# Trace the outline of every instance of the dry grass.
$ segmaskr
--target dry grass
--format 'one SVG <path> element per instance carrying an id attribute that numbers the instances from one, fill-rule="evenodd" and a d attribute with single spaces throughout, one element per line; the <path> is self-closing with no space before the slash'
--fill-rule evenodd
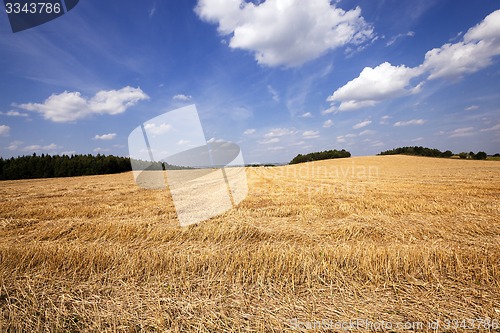
<path id="1" fill-rule="evenodd" d="M 500 319 L 500 163 L 493 161 L 472 161 L 393 156 L 344 159 L 273 168 L 248 168 L 249 194 L 239 207 L 211 220 L 183 229 L 179 227 L 168 191 L 139 189 L 134 183 L 131 173 L 115 175 L 42 180 L 0 182 L 0 331 L 108 332 L 213 332 L 217 331 L 276 332 L 291 330 L 290 320 L 340 322 L 361 318 L 373 321 L 398 322 L 477 318 Z M 358 327 L 359 332 L 371 330 Z"/>

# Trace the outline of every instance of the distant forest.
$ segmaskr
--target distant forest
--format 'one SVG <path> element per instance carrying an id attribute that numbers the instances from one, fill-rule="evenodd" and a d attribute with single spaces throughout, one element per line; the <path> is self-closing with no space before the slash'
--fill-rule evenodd
<path id="1" fill-rule="evenodd" d="M 289 164 L 294 164 L 312 161 L 331 159 L 340 158 L 346 158 L 351 156 L 351 153 L 343 149 L 341 150 L 329 150 L 320 152 L 316 152 L 305 154 L 306 155 L 299 154 L 291 160 Z"/>
<path id="2" fill-rule="evenodd" d="M 40 156 L 34 154 L 30 156 L 14 157 L 7 159 L 0 158 L 0 180 L 32 179 L 37 178 L 67 177 L 76 176 L 110 174 L 132 171 L 131 160 L 127 157 L 121 157 L 110 155 L 107 156 L 99 154 L 95 156 L 90 154 L 86 155 L 56 155 L 54 156 L 42 154 Z M 182 168 L 159 162 L 154 163 L 137 160 L 133 160 L 135 170 L 161 170 L 182 169 Z"/>
<path id="3" fill-rule="evenodd" d="M 399 154 L 419 156 L 434 157 L 440 157 L 449 158 L 455 155 L 452 151 L 448 150 L 442 152 L 437 149 L 428 148 L 420 146 L 411 146 L 409 147 L 401 147 L 381 152 L 377 155 L 394 155 Z M 465 159 L 470 159 L 483 160 L 487 158 L 487 154 L 481 151 L 477 153 L 472 152 L 466 153 L 467 152 L 462 152 L 456 155 L 460 158 Z M 495 156 L 499 154 L 493 155 Z"/>

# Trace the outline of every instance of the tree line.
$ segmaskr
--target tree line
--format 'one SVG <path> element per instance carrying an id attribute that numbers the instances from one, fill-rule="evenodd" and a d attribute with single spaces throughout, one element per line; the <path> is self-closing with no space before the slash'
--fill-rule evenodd
<path id="1" fill-rule="evenodd" d="M 313 161 L 330 159 L 341 158 L 346 158 L 351 156 L 351 153 L 344 149 L 340 150 L 328 150 L 320 152 L 314 152 L 303 155 L 299 154 L 291 160 L 289 164 L 294 164 Z"/>
<path id="2" fill-rule="evenodd" d="M 7 159 L 0 158 L 0 180 L 32 179 L 37 178 L 68 177 L 75 176 L 94 175 L 111 174 L 131 171 L 132 167 L 130 158 L 110 155 L 104 155 L 98 154 L 95 156 L 90 154 L 86 155 L 56 155 L 52 156 L 43 154 L 39 156 L 35 152 L 32 156 L 26 156 L 14 157 Z M 166 163 L 158 162 L 150 162 L 138 160 L 133 160 L 134 170 L 160 170 L 183 169 L 183 168 L 170 165 Z"/>
<path id="3" fill-rule="evenodd" d="M 377 155 L 394 155 L 399 154 L 419 156 L 434 157 L 440 157 L 449 158 L 455 155 L 452 151 L 448 150 L 443 152 L 438 149 L 429 148 L 420 146 L 410 146 L 408 147 L 401 147 L 381 152 Z M 487 154 L 481 151 L 476 154 L 472 152 L 467 153 L 463 152 L 457 155 L 461 158 L 467 158 L 472 159 L 483 160 L 487 158 Z"/>

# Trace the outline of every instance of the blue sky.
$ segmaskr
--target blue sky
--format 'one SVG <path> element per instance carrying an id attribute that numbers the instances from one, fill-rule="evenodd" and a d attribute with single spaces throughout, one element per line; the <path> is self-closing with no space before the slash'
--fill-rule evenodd
<path id="1" fill-rule="evenodd" d="M 22 32 L 12 34 L 4 8 L 0 15 L 0 156 L 5 157 L 36 153 L 80 153 L 128 155 L 127 138 L 134 128 L 152 118 L 179 107 L 196 104 L 207 139 L 229 140 L 240 144 L 246 162 L 287 162 L 297 154 L 328 149 L 347 149 L 354 155 L 369 155 L 400 146 L 419 145 L 457 152 L 483 150 L 490 154 L 500 152 L 500 5 L 497 0 L 331 1 L 275 0 L 257 1 L 219 0 L 182 1 L 115 1 L 82 0 L 73 10 L 55 20 Z"/>

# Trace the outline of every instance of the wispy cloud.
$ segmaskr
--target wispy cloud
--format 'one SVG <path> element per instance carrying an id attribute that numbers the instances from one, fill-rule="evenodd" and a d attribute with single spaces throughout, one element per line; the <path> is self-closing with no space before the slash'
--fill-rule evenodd
<path id="1" fill-rule="evenodd" d="M 416 34 L 412 31 L 408 31 L 407 33 L 402 33 L 392 37 L 388 42 L 387 40 L 386 46 L 389 46 L 395 43 L 398 39 L 406 37 L 412 37 Z"/>
<path id="2" fill-rule="evenodd" d="M 354 129 L 359 129 L 367 126 L 371 124 L 373 122 L 369 120 L 365 120 L 367 121 L 363 121 L 358 123 L 351 127 Z"/>
<path id="3" fill-rule="evenodd" d="M 466 107 L 465 110 L 468 111 L 473 111 L 479 109 L 479 106 L 477 105 L 473 105 Z"/>
<path id="4" fill-rule="evenodd" d="M 450 138 L 459 137 L 465 137 L 474 135 L 474 127 L 468 127 L 464 128 L 458 128 L 448 133 Z"/>
<path id="5" fill-rule="evenodd" d="M 106 134 L 100 135 L 95 135 L 94 138 L 96 140 L 112 140 L 118 135 L 115 133 L 110 133 Z"/>
<path id="6" fill-rule="evenodd" d="M 426 120 L 422 119 L 410 119 L 412 120 L 404 121 L 399 121 L 395 123 L 394 124 L 395 127 L 407 126 L 412 125 L 422 125 L 426 123 Z"/>
<path id="7" fill-rule="evenodd" d="M 267 88 L 268 92 L 271 94 L 272 98 L 275 102 L 279 102 L 280 100 L 279 94 L 277 92 L 271 85 L 268 85 Z"/>
<path id="8" fill-rule="evenodd" d="M 7 112 L 0 112 L 0 115 L 4 115 L 14 117 L 26 117 L 30 116 L 26 113 L 22 113 L 18 111 L 12 110 L 11 110 Z"/>
<path id="9" fill-rule="evenodd" d="M 480 130 L 482 132 L 496 131 L 500 131 L 500 123 L 494 126 L 489 128 L 485 128 Z"/>

